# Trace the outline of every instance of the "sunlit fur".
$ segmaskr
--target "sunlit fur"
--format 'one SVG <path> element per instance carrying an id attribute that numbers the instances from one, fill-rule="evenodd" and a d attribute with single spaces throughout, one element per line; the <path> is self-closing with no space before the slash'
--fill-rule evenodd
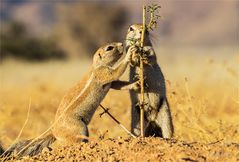
<path id="1" fill-rule="evenodd" d="M 71 89 L 70 89 L 61 102 L 56 114 L 55 119 L 57 122 L 53 129 L 53 133 L 56 138 L 61 141 L 68 142 L 78 142 L 82 140 L 81 135 L 87 136 L 89 135 L 87 126 L 91 120 L 92 117 L 95 111 L 109 90 L 111 86 L 111 82 L 117 80 L 122 75 L 126 68 L 130 58 L 130 54 L 128 53 L 122 62 L 114 69 L 113 67 L 115 63 L 119 60 L 123 52 L 123 48 L 122 43 L 112 43 L 98 49 L 94 56 L 93 61 L 92 70 L 78 83 Z M 107 50 L 109 46 L 114 48 Z"/>

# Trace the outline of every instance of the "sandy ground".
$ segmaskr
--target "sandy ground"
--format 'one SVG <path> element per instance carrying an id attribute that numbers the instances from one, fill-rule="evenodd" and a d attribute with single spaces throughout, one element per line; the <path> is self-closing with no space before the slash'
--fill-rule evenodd
<path id="1" fill-rule="evenodd" d="M 179 141 L 174 139 L 168 140 L 157 138 L 150 137 L 152 138 L 140 138 L 136 139 L 130 138 L 121 138 L 115 139 L 111 138 L 100 140 L 92 140 L 88 143 L 83 143 L 76 145 L 66 146 L 62 146 L 56 149 L 51 150 L 46 149 L 40 154 L 34 157 L 25 157 L 19 161 L 68 161 L 228 161 L 232 162 L 235 161 L 239 161 L 239 144 L 233 143 L 228 144 L 223 141 L 217 141 L 210 143 L 205 144 L 194 142 L 190 143 L 183 141 Z"/>
<path id="2" fill-rule="evenodd" d="M 74 146 L 61 146 L 50 151 L 45 150 L 42 154 L 32 158 L 27 158 L 21 159 L 27 161 L 36 161 L 40 160 L 45 161 L 51 160 L 60 161 L 60 160 L 69 161 L 75 160 L 82 161 L 177 161 L 238 161 L 239 127 L 239 55 L 237 50 L 229 51 L 223 48 L 209 51 L 201 51 L 196 49 L 191 51 L 180 50 L 170 51 L 159 51 L 158 61 L 166 78 L 167 94 L 171 108 L 175 131 L 174 140 L 165 140 L 153 138 L 143 139 L 128 139 L 128 135 L 115 123 L 106 115 L 101 116 L 102 110 L 98 109 L 89 125 L 90 137 L 92 140 L 88 143 L 84 143 Z M 52 61 L 41 63 L 31 63 L 11 60 L 8 60 L 0 64 L 0 86 L 0 142 L 6 150 L 15 141 L 35 138 L 48 129 L 53 122 L 55 113 L 61 99 L 66 91 L 80 79 L 90 66 L 90 62 L 80 60 L 60 62 Z M 102 103 L 105 107 L 109 107 L 112 114 L 128 129 L 130 129 L 130 103 L 128 91 L 120 91 L 111 90 Z M 122 80 L 127 79 L 127 72 L 122 78 Z M 98 139 L 104 135 L 103 141 Z M 29 107 L 30 113 L 27 117 Z"/>

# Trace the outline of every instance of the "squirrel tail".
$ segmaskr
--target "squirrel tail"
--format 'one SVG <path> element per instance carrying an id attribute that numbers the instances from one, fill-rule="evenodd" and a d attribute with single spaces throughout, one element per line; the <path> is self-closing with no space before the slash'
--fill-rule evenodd
<path id="1" fill-rule="evenodd" d="M 46 137 L 35 140 L 33 139 L 20 141 L 14 144 L 1 155 L 1 157 L 6 157 L 13 156 L 17 157 L 28 156 L 32 156 L 36 155 L 42 151 L 45 147 L 50 147 L 50 145 L 56 141 L 56 139 L 53 134 L 50 134 L 46 136 Z M 1 149 L 0 147 L 0 151 L 1 153 Z"/>
<path id="2" fill-rule="evenodd" d="M 4 150 L 1 144 L 0 145 L 0 157 L 4 152 Z"/>

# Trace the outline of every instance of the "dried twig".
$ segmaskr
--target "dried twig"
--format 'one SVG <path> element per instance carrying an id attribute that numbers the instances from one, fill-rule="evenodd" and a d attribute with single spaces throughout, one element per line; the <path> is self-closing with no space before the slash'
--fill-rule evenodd
<path id="1" fill-rule="evenodd" d="M 30 112 L 31 108 L 31 99 L 30 97 L 29 103 L 27 115 L 26 119 L 17 137 L 15 140 L 16 141 L 19 139 L 23 131 L 23 130 L 25 127 L 29 119 Z"/>
<path id="2" fill-rule="evenodd" d="M 146 25 L 146 6 L 143 6 L 143 18 L 142 16 L 143 21 L 142 28 L 143 26 L 142 32 L 140 44 L 140 76 L 140 84 L 141 90 L 140 95 L 141 93 L 140 106 L 140 128 L 141 136 L 144 137 L 144 108 L 145 104 L 144 99 L 144 64 L 148 61 L 145 61 L 145 51 L 143 50 L 145 37 L 145 31 L 149 29 L 153 30 L 153 28 L 155 28 L 157 24 L 157 20 L 160 16 L 154 13 L 161 7 L 159 5 L 155 4 L 151 6 L 148 6 L 148 12 L 150 12 L 150 21 L 148 25 Z"/>
<path id="3" fill-rule="evenodd" d="M 27 116 L 25 121 L 18 135 L 14 141 L 13 144 L 17 142 L 21 136 L 22 133 L 24 128 L 25 128 L 26 125 L 29 119 L 30 112 L 31 108 L 31 99 L 30 97 L 28 108 Z M 10 151 L 8 150 L 12 147 L 10 145 L 4 152 L 2 155 L 3 155 L 8 151 Z M 4 161 L 5 159 L 6 161 L 6 157 L 2 158 L 4 159 L 0 159 Z"/>
<path id="4" fill-rule="evenodd" d="M 107 113 L 105 114 L 109 115 L 119 126 L 131 136 L 134 138 L 136 138 L 136 136 L 135 136 L 123 125 L 110 113 L 108 108 L 106 108 L 100 104 L 100 106 L 104 111 L 104 112 L 100 114 L 100 118 L 103 114 Z"/>
<path id="5" fill-rule="evenodd" d="M 143 65 L 144 67 L 143 53 L 144 39 L 146 27 L 146 6 L 143 6 L 143 27 L 142 32 L 140 45 L 141 49 L 140 62 L 140 84 L 141 90 L 140 94 L 141 92 L 140 108 L 140 128 L 141 136 L 144 137 L 144 69 Z"/>
<path id="6" fill-rule="evenodd" d="M 158 9 L 159 9 L 162 7 L 156 4 L 152 4 L 154 5 L 148 6 L 148 10 L 146 11 L 150 12 L 150 20 L 148 26 L 147 25 L 148 29 L 154 30 L 152 29 L 155 28 L 157 24 L 157 19 L 161 18 L 160 17 L 160 15 L 158 13 Z"/>

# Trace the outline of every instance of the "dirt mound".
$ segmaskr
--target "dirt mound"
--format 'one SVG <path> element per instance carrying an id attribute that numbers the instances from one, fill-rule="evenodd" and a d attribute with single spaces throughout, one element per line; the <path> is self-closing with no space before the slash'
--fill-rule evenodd
<path id="1" fill-rule="evenodd" d="M 120 138 L 118 139 L 106 139 L 98 141 L 91 141 L 87 143 L 82 143 L 78 145 L 70 146 L 64 146 L 56 148 L 52 150 L 45 150 L 40 154 L 34 157 L 25 157 L 20 161 L 71 161 L 75 160 L 80 161 L 239 161 L 239 144 L 232 143 L 228 144 L 224 141 L 220 141 L 213 143 L 206 144 L 198 143 L 187 143 L 182 141 L 178 141 L 174 139 L 170 140 L 167 140 L 159 138 L 140 138 L 136 139 L 128 138 Z"/>

